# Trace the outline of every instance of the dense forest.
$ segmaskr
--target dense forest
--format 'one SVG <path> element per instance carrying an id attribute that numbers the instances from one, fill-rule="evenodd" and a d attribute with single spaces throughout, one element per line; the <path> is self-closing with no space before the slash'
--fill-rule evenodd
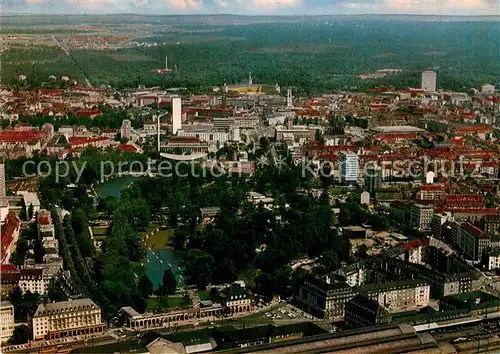
<path id="1" fill-rule="evenodd" d="M 500 67 L 498 25 L 494 22 L 440 22 L 361 20 L 338 20 L 326 21 L 315 20 L 292 23 L 263 23 L 239 25 L 207 25 L 196 23 L 189 25 L 174 24 L 174 30 L 165 31 L 161 26 L 148 37 L 135 39 L 139 42 L 162 43 L 158 46 L 103 51 L 89 50 L 74 50 L 67 56 L 53 48 L 11 49 L 3 53 L 2 76 L 5 82 L 12 82 L 22 73 L 34 84 L 41 83 L 50 75 L 68 75 L 81 81 L 85 75 L 96 85 L 110 85 L 114 87 L 135 87 L 139 84 L 173 87 L 188 87 L 194 90 L 201 90 L 209 86 L 236 83 L 252 72 L 256 82 L 298 87 L 298 91 L 310 93 L 341 88 L 366 88 L 379 85 L 393 85 L 397 87 L 420 86 L 420 70 L 433 69 L 438 71 L 438 87 L 461 90 L 497 80 Z M 360 80 L 358 74 L 370 73 L 383 68 L 402 69 L 406 71 L 375 80 Z M 151 71 L 163 67 L 166 54 L 172 66 L 176 63 L 180 72 L 161 75 Z M 30 61 L 24 60 L 29 55 Z"/>

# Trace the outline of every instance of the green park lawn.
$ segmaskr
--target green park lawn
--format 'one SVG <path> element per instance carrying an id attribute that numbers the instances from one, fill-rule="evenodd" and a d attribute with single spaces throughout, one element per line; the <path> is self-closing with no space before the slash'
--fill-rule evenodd
<path id="1" fill-rule="evenodd" d="M 146 248 L 153 250 L 162 249 L 168 247 L 169 239 L 174 234 L 174 230 L 170 228 L 163 229 L 160 224 L 150 224 L 147 231 L 142 233 L 143 238 L 144 236 Z M 155 230 L 159 229 L 159 231 Z"/>
<path id="2" fill-rule="evenodd" d="M 109 231 L 110 227 L 106 226 L 105 227 L 99 226 L 92 226 L 92 232 L 95 237 L 100 236 L 107 236 Z"/>
<path id="3" fill-rule="evenodd" d="M 152 297 L 147 300 L 147 309 L 151 311 L 155 309 L 161 309 L 159 310 L 178 308 L 189 308 L 192 304 L 190 298 L 187 303 L 184 297 L 172 296 L 164 296 L 162 297 Z"/>

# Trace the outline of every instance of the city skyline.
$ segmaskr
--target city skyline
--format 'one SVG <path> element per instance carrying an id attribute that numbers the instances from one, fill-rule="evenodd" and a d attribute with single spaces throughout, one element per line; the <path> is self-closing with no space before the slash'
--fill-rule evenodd
<path id="1" fill-rule="evenodd" d="M 443 15 L 498 15 L 500 10 L 500 0 L 334 0 L 190 0 L 3 0 L 0 6 L 1 13 L 10 14 L 16 13 L 49 14 L 102 14 L 125 13 L 168 15 L 195 14 L 215 14 L 258 15 L 318 15 L 383 14 Z"/>

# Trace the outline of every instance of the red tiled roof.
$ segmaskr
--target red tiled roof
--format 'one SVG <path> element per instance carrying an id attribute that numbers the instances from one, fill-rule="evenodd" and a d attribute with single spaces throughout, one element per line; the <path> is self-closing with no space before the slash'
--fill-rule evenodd
<path id="1" fill-rule="evenodd" d="M 104 141 L 109 141 L 109 139 L 105 137 L 90 138 L 86 137 L 70 137 L 69 139 L 69 143 L 73 146 L 71 147 L 76 147 L 79 145 L 83 145 L 90 144 L 95 142 Z"/>
<path id="2" fill-rule="evenodd" d="M 15 143 L 22 142 L 32 142 L 41 139 L 43 135 L 42 131 L 37 131 L 31 130 L 27 131 L 11 130 L 0 131 L 0 142 L 8 142 Z"/>
<path id="3" fill-rule="evenodd" d="M 408 250 L 410 249 L 414 249 L 418 247 L 424 247 L 429 245 L 429 239 L 425 238 L 423 239 L 416 239 L 409 242 L 405 243 L 403 247 Z"/>
<path id="4" fill-rule="evenodd" d="M 453 128 L 453 132 L 456 133 L 462 133 L 489 132 L 493 131 L 493 127 L 492 126 L 480 125 L 474 125 L 470 126 L 466 126 L 458 127 Z"/>
<path id="5" fill-rule="evenodd" d="M 60 96 L 64 93 L 60 90 L 55 90 L 45 89 L 44 90 L 40 90 L 37 92 L 41 95 L 48 96 Z"/>
<path id="6" fill-rule="evenodd" d="M 3 275 L 7 273 L 20 273 L 20 271 L 15 265 L 11 264 L 1 264 L 0 267 L 0 273 Z"/>
<path id="7" fill-rule="evenodd" d="M 6 218 L 5 225 L 2 231 L 1 242 L 1 264 L 8 262 L 7 256 L 7 251 L 11 246 L 11 245 L 14 240 L 14 233 L 19 229 L 20 225 L 20 220 L 14 212 L 9 212 Z"/>
<path id="8" fill-rule="evenodd" d="M 50 212 L 46 211 L 40 211 L 38 214 L 38 223 L 42 225 L 47 225 L 51 224 L 51 217 Z"/>
<path id="9" fill-rule="evenodd" d="M 461 225 L 461 228 L 467 231 L 473 235 L 480 238 L 483 233 L 483 231 L 475 226 L 467 222 Z"/>
<path id="10" fill-rule="evenodd" d="M 102 115 L 102 112 L 99 110 L 94 110 L 88 109 L 90 110 L 81 110 L 76 112 L 76 115 L 79 116 L 89 117 Z"/>
<path id="11" fill-rule="evenodd" d="M 120 144 L 118 147 L 120 151 L 136 153 L 140 152 L 139 151 L 139 150 L 135 145 L 131 144 Z"/>

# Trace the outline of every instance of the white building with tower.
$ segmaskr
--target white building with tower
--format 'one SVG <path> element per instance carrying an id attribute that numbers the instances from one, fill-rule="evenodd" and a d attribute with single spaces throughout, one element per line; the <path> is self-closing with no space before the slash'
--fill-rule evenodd
<path id="1" fill-rule="evenodd" d="M 175 135 L 182 127 L 182 101 L 180 97 L 174 97 L 172 100 L 172 133 Z"/>
<path id="2" fill-rule="evenodd" d="M 130 139 L 132 136 L 132 128 L 131 121 L 129 120 L 123 120 L 120 130 L 120 137 L 123 139 Z"/>
<path id="3" fill-rule="evenodd" d="M 358 176 L 358 154 L 351 152 L 340 152 L 340 178 L 342 182 L 354 183 L 357 182 Z"/>
<path id="4" fill-rule="evenodd" d="M 422 71 L 421 85 L 421 89 L 425 91 L 431 92 L 435 92 L 437 87 L 437 76 L 436 72 L 432 71 L 424 71 L 423 73 Z"/>

